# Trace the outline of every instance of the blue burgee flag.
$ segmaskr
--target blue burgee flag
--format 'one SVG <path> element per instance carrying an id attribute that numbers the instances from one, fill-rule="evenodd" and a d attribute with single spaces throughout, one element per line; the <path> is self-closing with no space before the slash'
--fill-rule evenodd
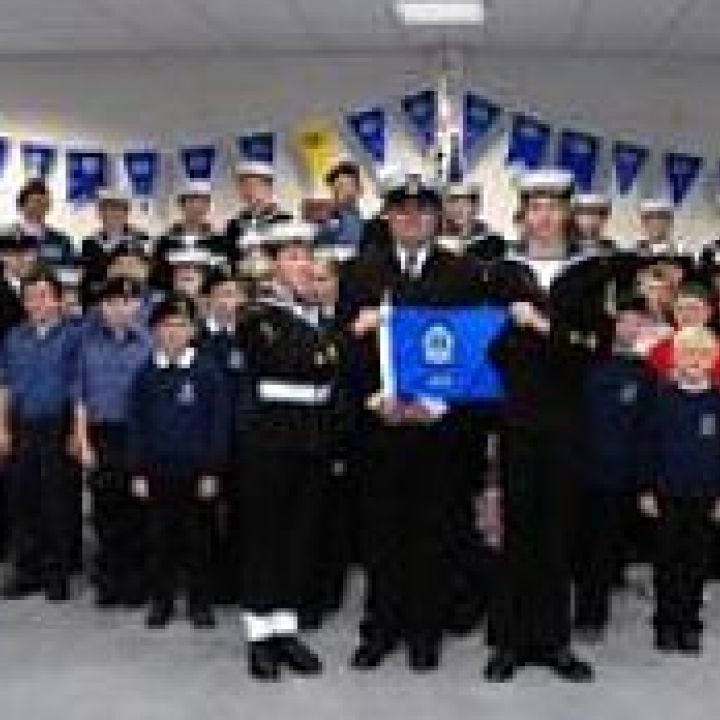
<path id="1" fill-rule="evenodd" d="M 66 155 L 66 170 L 67 174 L 66 193 L 68 202 L 81 204 L 91 202 L 97 199 L 99 189 L 107 185 L 109 170 L 109 161 L 107 153 L 100 151 L 69 150 Z"/>
<path id="2" fill-rule="evenodd" d="M 205 145 L 201 146 L 190 146 L 182 148 L 178 151 L 186 178 L 191 181 L 198 180 L 211 180 L 213 173 L 217 152 L 217 148 L 212 145 Z"/>
<path id="3" fill-rule="evenodd" d="M 538 169 L 543 163 L 550 140 L 552 131 L 549 125 L 532 116 L 523 114 L 515 114 L 512 119 L 506 160 L 508 165 L 519 165 L 528 170 Z"/>
<path id="4" fill-rule="evenodd" d="M 475 307 L 432 307 L 398 306 L 385 309 L 383 326 L 380 339 L 383 382 L 385 393 L 402 398 L 424 398 L 449 402 L 480 401 L 498 401 L 504 399 L 504 384 L 501 371 L 495 367 L 488 356 L 490 345 L 504 330 L 509 320 L 508 310 L 497 306 L 484 305 Z"/>
<path id="5" fill-rule="evenodd" d="M 363 151 L 367 153 L 375 163 L 384 164 L 386 156 L 387 132 L 387 112 L 382 106 L 369 109 L 350 113 L 346 118 L 346 122 Z"/>
<path id="6" fill-rule="evenodd" d="M 242 135 L 237 138 L 237 146 L 240 157 L 245 160 L 270 164 L 274 163 L 276 139 L 274 132 L 255 132 Z"/>
<path id="7" fill-rule="evenodd" d="M 152 197 L 155 193 L 157 181 L 160 170 L 160 152 L 152 149 L 127 150 L 123 156 L 125 171 L 134 196 L 146 200 Z"/>
<path id="8" fill-rule="evenodd" d="M 613 163 L 618 191 L 621 195 L 625 195 L 629 193 L 648 160 L 650 153 L 649 149 L 643 146 L 632 143 L 616 141 L 613 147 Z"/>
<path id="9" fill-rule="evenodd" d="M 703 157 L 674 152 L 667 152 L 664 157 L 664 165 L 666 180 L 670 188 L 675 205 L 680 205 L 684 200 L 698 179 L 703 166 Z"/>
<path id="10" fill-rule="evenodd" d="M 588 192 L 592 190 L 594 177 L 598 166 L 600 151 L 600 141 L 598 137 L 587 133 L 574 130 L 566 129 L 561 132 L 558 144 L 558 166 L 572 173 L 578 188 L 583 192 Z"/>

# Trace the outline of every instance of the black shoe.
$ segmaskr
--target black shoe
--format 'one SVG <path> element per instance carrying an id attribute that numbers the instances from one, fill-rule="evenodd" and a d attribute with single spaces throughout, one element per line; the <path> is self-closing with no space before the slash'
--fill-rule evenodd
<path id="1" fill-rule="evenodd" d="M 58 577 L 50 580 L 45 584 L 45 594 L 48 601 L 52 603 L 61 603 L 69 601 L 69 591 L 67 578 L 62 577 Z"/>
<path id="2" fill-rule="evenodd" d="M 122 604 L 120 594 L 106 587 L 99 587 L 97 590 L 95 602 L 96 607 L 103 609 L 109 609 L 117 607 Z"/>
<path id="3" fill-rule="evenodd" d="M 654 646 L 659 652 L 668 653 L 679 649 L 679 634 L 676 628 L 671 626 L 663 626 L 656 629 Z"/>
<path id="4" fill-rule="evenodd" d="M 276 648 L 272 640 L 267 640 L 249 643 L 248 656 L 249 675 L 256 680 L 265 682 L 276 681 L 280 680 L 280 670 Z"/>
<path id="5" fill-rule="evenodd" d="M 365 671 L 374 669 L 380 666 L 388 656 L 392 654 L 396 646 L 395 642 L 387 638 L 379 637 L 364 639 L 354 653 L 350 663 L 352 668 Z"/>
<path id="6" fill-rule="evenodd" d="M 322 610 L 317 609 L 307 609 L 300 612 L 298 619 L 300 629 L 304 631 L 314 631 L 319 630 L 322 626 L 324 618 Z"/>
<path id="7" fill-rule="evenodd" d="M 677 646 L 679 651 L 684 654 L 697 656 L 701 654 L 702 650 L 701 632 L 695 629 L 681 631 L 678 635 L 678 639 Z"/>
<path id="8" fill-rule="evenodd" d="M 168 625 L 173 616 L 174 612 L 173 604 L 165 601 L 154 601 L 151 605 L 149 612 L 146 619 L 146 627 L 150 629 L 163 629 Z"/>
<path id="9" fill-rule="evenodd" d="M 408 662 L 410 669 L 417 673 L 429 672 L 437 669 L 440 663 L 440 643 L 436 641 L 421 640 L 423 641 L 413 641 L 408 644 Z"/>
<path id="10" fill-rule="evenodd" d="M 510 681 L 514 676 L 518 666 L 518 662 L 516 656 L 510 651 L 498 650 L 492 653 L 485 668 L 484 673 L 485 679 L 490 682 L 498 683 Z"/>
<path id="11" fill-rule="evenodd" d="M 543 664 L 550 668 L 561 678 L 568 681 L 577 683 L 592 682 L 594 675 L 591 665 L 577 657 L 569 648 L 564 648 L 546 657 Z"/>
<path id="12" fill-rule="evenodd" d="M 13 600 L 22 599 L 38 593 L 43 590 L 42 584 L 37 580 L 19 577 L 14 577 L 4 588 L 2 594 L 4 599 Z"/>
<path id="13" fill-rule="evenodd" d="M 605 634 L 605 629 L 603 625 L 589 624 L 584 624 L 580 625 L 576 625 L 574 633 L 575 637 L 582 642 L 589 644 L 598 644 L 603 641 Z"/>
<path id="14" fill-rule="evenodd" d="M 314 653 L 295 636 L 290 636 L 286 637 L 277 637 L 274 639 L 276 656 L 279 663 L 287 665 L 291 670 L 300 675 L 309 676 L 318 675 L 322 672 L 323 668 L 322 664 L 318 656 Z"/>
<path id="15" fill-rule="evenodd" d="M 209 606 L 200 606 L 200 607 L 192 609 L 190 613 L 190 618 L 195 628 L 203 630 L 214 629 L 216 626 L 216 622 L 214 614 L 212 610 Z"/>

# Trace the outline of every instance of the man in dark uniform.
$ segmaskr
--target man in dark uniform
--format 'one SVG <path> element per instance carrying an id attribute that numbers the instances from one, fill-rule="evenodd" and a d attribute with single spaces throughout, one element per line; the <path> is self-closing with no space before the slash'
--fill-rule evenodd
<path id="1" fill-rule="evenodd" d="M 21 189 L 17 198 L 17 206 L 20 216 L 18 222 L 11 226 L 7 232 L 13 234 L 19 233 L 32 239 L 36 246 L 40 260 L 51 267 L 70 262 L 74 254 L 70 238 L 65 234 L 47 225 L 46 219 L 51 207 L 51 198 L 49 189 L 43 180 L 34 179 L 27 182 Z"/>
<path id="2" fill-rule="evenodd" d="M 111 188 L 100 188 L 97 205 L 100 224 L 98 231 L 84 239 L 82 244 L 81 257 L 84 270 L 81 296 L 85 305 L 91 301 L 92 288 L 101 284 L 105 279 L 108 265 L 113 254 L 123 246 L 139 247 L 146 251 L 149 240 L 147 234 L 131 226 L 129 222 L 129 216 L 131 208 L 131 200 L 129 195 L 117 189 Z"/>
<path id="3" fill-rule="evenodd" d="M 601 342 L 594 312 L 587 314 L 581 310 L 589 300 L 587 289 L 595 283 L 591 266 L 568 257 L 570 209 L 573 181 L 567 172 L 548 170 L 527 173 L 520 184 L 525 255 L 515 256 L 501 269 L 511 291 L 511 311 L 515 326 L 495 344 L 494 357 L 505 373 L 507 386 L 502 438 L 503 492 L 503 536 L 490 612 L 490 628 L 495 647 L 485 670 L 486 679 L 497 682 L 509 680 L 521 664 L 536 663 L 552 668 L 562 678 L 573 681 L 591 680 L 592 669 L 570 649 L 571 615 L 572 548 L 582 464 L 582 387 L 587 361 Z"/>
<path id="4" fill-rule="evenodd" d="M 457 251 L 486 262 L 493 261 L 504 257 L 507 247 L 503 236 L 491 230 L 487 223 L 478 217 L 481 207 L 481 189 L 477 186 L 460 183 L 448 185 L 444 192 L 443 215 L 443 235 L 454 238 L 457 243 Z"/>
<path id="5" fill-rule="evenodd" d="M 93 518 L 98 544 L 96 563 L 97 606 L 102 607 L 139 604 L 143 597 L 143 528 L 137 502 L 131 495 L 126 465 L 128 408 L 130 389 L 137 373 L 150 357 L 150 340 L 148 332 L 137 323 L 140 306 L 139 285 L 130 279 L 111 278 L 95 293 L 99 316 L 88 321 L 80 348 L 76 392 L 76 435 L 81 463 L 90 473 L 90 486 L 93 496 Z"/>
<path id="6" fill-rule="evenodd" d="M 364 254 L 346 268 L 342 275 L 341 305 L 356 338 L 352 362 L 355 388 L 363 412 L 357 434 L 366 458 L 362 468 L 363 535 L 369 584 L 361 641 L 351 661 L 354 668 L 364 670 L 375 668 L 404 640 L 407 644 L 409 665 L 415 672 L 431 671 L 439 665 L 442 634 L 451 594 L 453 568 L 445 553 L 449 524 L 454 519 L 458 493 L 464 492 L 468 474 L 481 473 L 484 449 L 480 437 L 471 438 L 477 426 L 470 408 L 437 406 L 418 399 L 398 400 L 381 395 L 377 333 L 379 307 L 386 298 L 397 304 L 427 306 L 462 306 L 479 302 L 482 291 L 473 262 L 443 250 L 435 245 L 441 216 L 441 195 L 412 175 L 386 193 L 385 204 L 392 240 L 386 247 Z"/>
<path id="7" fill-rule="evenodd" d="M 235 171 L 235 179 L 237 194 L 240 206 L 237 212 L 227 223 L 223 242 L 223 252 L 234 266 L 256 247 L 256 235 L 278 222 L 286 222 L 292 219 L 290 214 L 281 210 L 276 203 L 274 196 L 275 175 L 273 167 L 267 163 L 252 161 L 244 161 L 237 164 Z"/>
<path id="8" fill-rule="evenodd" d="M 298 637 L 300 609 L 305 605 L 316 566 L 318 524 L 322 506 L 323 480 L 333 453 L 337 425 L 342 416 L 338 382 L 343 359 L 343 346 L 336 336 L 321 325 L 318 307 L 313 304 L 313 266 L 310 245 L 316 232 L 314 226 L 302 223 L 276 224 L 268 234 L 269 250 L 274 259 L 271 293 L 249 311 L 241 331 L 253 384 L 252 407 L 244 433 L 248 451 L 239 470 L 244 532 L 243 617 L 249 642 L 249 667 L 252 677 L 261 680 L 279 680 L 282 665 L 301 675 L 316 675 L 323 669 L 320 660 Z"/>

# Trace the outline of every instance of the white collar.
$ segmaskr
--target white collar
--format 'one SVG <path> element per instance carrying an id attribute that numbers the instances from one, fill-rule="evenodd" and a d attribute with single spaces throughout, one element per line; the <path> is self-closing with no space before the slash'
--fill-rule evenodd
<path id="1" fill-rule="evenodd" d="M 215 317 L 211 316 L 207 316 L 205 320 L 205 326 L 208 332 L 212 335 L 217 335 L 223 332 L 231 333 L 235 332 L 234 326 L 222 325 L 220 323 Z"/>
<path id="2" fill-rule="evenodd" d="M 182 369 L 189 369 L 194 363 L 197 352 L 195 347 L 189 345 L 182 353 L 174 363 L 164 351 L 156 351 L 153 358 L 155 366 L 161 369 L 168 369 L 173 365 Z"/>
<path id="3" fill-rule="evenodd" d="M 690 383 L 676 376 L 675 379 L 678 389 L 685 393 L 694 394 L 698 394 L 712 390 L 712 383 L 708 380 L 698 383 Z"/>
<path id="4" fill-rule="evenodd" d="M 6 282 L 15 293 L 19 294 L 22 288 L 22 280 L 14 275 L 6 274 L 5 277 Z"/>
<path id="5" fill-rule="evenodd" d="M 412 277 L 416 278 L 420 276 L 427 261 L 429 254 L 429 244 L 420 245 L 414 253 L 397 242 L 395 248 L 396 255 L 400 261 L 401 273 L 409 272 Z M 410 260 L 410 255 L 414 255 L 414 267 L 408 269 L 408 264 Z"/>

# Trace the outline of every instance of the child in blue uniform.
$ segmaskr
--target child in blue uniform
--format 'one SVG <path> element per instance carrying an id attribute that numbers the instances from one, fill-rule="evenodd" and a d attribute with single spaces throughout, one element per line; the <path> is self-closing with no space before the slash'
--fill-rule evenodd
<path id="1" fill-rule="evenodd" d="M 74 532 L 80 512 L 76 473 L 70 472 L 67 449 L 72 429 L 72 389 L 74 384 L 79 334 L 79 326 L 62 316 L 62 286 L 49 270 L 37 270 L 23 281 L 22 294 L 27 320 L 10 331 L 4 341 L 0 355 L 0 457 L 7 462 L 12 533 L 13 575 L 5 593 L 9 598 L 21 597 L 44 589 L 49 601 L 60 602 L 68 599 L 68 581 L 71 569 Z"/>
<path id="2" fill-rule="evenodd" d="M 184 570 L 188 594 L 188 613 L 196 627 L 207 628 L 215 626 L 211 606 L 209 568 L 215 500 L 219 493 L 219 479 L 226 467 L 229 429 L 229 412 L 226 381 L 221 372 L 193 347 L 196 330 L 195 310 L 188 299 L 172 296 L 157 304 L 150 318 L 155 350 L 151 360 L 138 374 L 131 395 L 128 422 L 129 467 L 133 494 L 145 503 L 148 521 L 149 571 L 151 605 L 147 620 L 148 628 L 163 628 L 174 614 L 174 600 Z"/>
<path id="3" fill-rule="evenodd" d="M 594 364 L 586 380 L 585 392 L 588 462 L 584 477 L 582 522 L 579 531 L 579 554 L 576 573 L 575 627 L 586 639 L 595 641 L 601 638 L 610 618 L 610 599 L 613 582 L 625 548 L 625 521 L 628 516 L 628 507 L 633 507 L 639 469 L 638 460 L 639 425 L 647 400 L 651 379 L 644 361 L 637 352 L 637 344 L 647 322 L 645 302 L 640 296 L 626 295 L 617 298 L 614 325 L 614 339 L 611 354 Z"/>
<path id="4" fill-rule="evenodd" d="M 673 351 L 675 368 L 672 381 L 660 384 L 647 409 L 645 438 L 643 444 L 642 491 L 640 497 L 641 512 L 656 522 L 654 560 L 656 648 L 664 652 L 675 650 L 696 655 L 701 651 L 701 624 L 700 613 L 713 527 L 720 519 L 720 395 L 712 386 L 711 373 L 718 350 L 718 340 L 712 332 L 704 328 L 686 328 L 675 334 Z"/>
<path id="5" fill-rule="evenodd" d="M 76 431 L 80 460 L 89 473 L 89 483 L 93 496 L 93 518 L 98 544 L 96 563 L 97 605 L 103 608 L 124 604 L 133 606 L 141 603 L 143 596 L 141 565 L 142 533 L 137 503 L 131 496 L 126 464 L 126 453 L 129 392 L 135 377 L 150 357 L 150 340 L 146 329 L 138 325 L 140 302 L 138 284 L 131 280 L 117 277 L 105 281 L 99 290 L 97 316 L 87 322 L 79 355 L 76 395 Z"/>

